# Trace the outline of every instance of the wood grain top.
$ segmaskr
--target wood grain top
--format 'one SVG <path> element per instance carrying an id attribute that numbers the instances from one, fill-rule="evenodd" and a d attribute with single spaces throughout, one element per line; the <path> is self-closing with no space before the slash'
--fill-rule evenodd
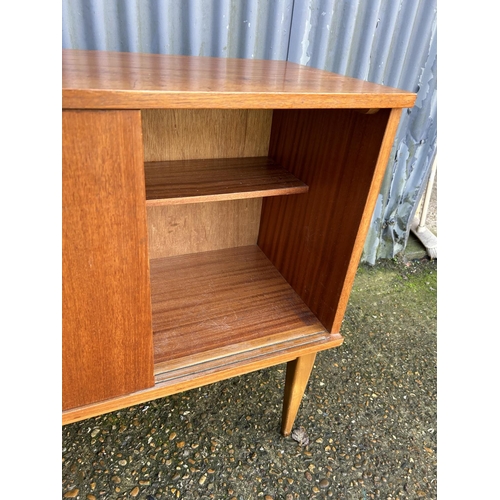
<path id="1" fill-rule="evenodd" d="M 227 108 L 239 109 L 310 108 L 397 108 L 414 106 L 416 94 L 284 61 L 222 58 L 96 51 L 68 50 L 62 52 L 63 108 L 128 109 L 165 108 Z"/>

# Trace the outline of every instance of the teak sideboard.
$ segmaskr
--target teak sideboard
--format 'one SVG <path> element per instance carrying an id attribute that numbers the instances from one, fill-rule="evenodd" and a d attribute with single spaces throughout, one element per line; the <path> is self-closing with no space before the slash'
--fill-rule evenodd
<path id="1" fill-rule="evenodd" d="M 281 433 L 290 434 L 317 352 L 341 345 L 340 327 L 402 111 L 415 103 L 415 94 L 283 61 L 272 61 L 92 51 L 63 50 L 62 134 L 63 244 L 63 337 L 62 374 L 63 425 L 281 363 L 287 363 Z"/>

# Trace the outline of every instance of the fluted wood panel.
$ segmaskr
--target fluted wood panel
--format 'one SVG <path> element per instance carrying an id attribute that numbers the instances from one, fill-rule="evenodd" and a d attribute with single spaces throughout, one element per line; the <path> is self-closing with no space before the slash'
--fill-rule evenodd
<path id="1" fill-rule="evenodd" d="M 364 114 L 354 110 L 278 110 L 274 114 L 269 156 L 287 168 L 309 186 L 309 192 L 303 195 L 264 199 L 258 244 L 278 269 L 327 329 L 331 331 L 351 260 L 356 245 L 363 244 L 356 240 L 375 172 L 390 110 L 382 110 L 373 114 Z"/>

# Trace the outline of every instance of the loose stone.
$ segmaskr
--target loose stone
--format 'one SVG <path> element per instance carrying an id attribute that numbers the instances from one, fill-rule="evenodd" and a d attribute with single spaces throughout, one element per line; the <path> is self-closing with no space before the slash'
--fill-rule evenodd
<path id="1" fill-rule="evenodd" d="M 75 498 L 78 494 L 80 489 L 76 488 L 72 490 L 71 490 L 64 494 L 64 498 Z"/>
<path id="2" fill-rule="evenodd" d="M 139 487 L 136 486 L 136 487 L 131 490 L 130 494 L 132 497 L 136 497 L 139 493 Z"/>
<path id="3" fill-rule="evenodd" d="M 319 482 L 319 486 L 322 488 L 326 488 L 328 487 L 330 483 L 329 483 L 328 479 L 324 478 Z"/>

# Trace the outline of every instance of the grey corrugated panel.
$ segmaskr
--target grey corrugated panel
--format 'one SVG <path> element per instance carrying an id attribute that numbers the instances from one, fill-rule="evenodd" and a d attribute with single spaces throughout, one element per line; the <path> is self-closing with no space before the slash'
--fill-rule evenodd
<path id="1" fill-rule="evenodd" d="M 413 216 L 418 198 L 424 188 L 436 147 L 436 57 L 436 0 L 130 0 L 63 0 L 63 48 L 69 48 L 265 59 L 287 59 L 291 61 L 411 91 L 418 92 L 417 103 L 410 113 L 404 111 L 369 231 L 362 259 L 373 264 L 379 258 L 393 257 L 405 247 L 409 232 L 409 222 Z"/>
<path id="2" fill-rule="evenodd" d="M 63 48 L 193 55 L 227 57 L 270 59 L 286 59 L 292 14 L 293 0 L 265 0 L 257 1 L 219 0 L 213 1 L 199 0 L 63 0 Z"/>
<path id="3" fill-rule="evenodd" d="M 413 59 L 418 72 L 413 69 L 416 88 L 412 89 L 418 93 L 416 104 L 410 111 L 403 114 L 402 122 L 399 128 L 390 162 L 381 192 L 384 202 L 382 212 L 374 215 L 374 219 L 380 218 L 377 250 L 365 248 L 365 254 L 371 251 L 370 263 L 379 258 L 388 258 L 394 256 L 405 248 L 409 233 L 409 226 L 414 216 L 418 201 L 425 188 L 426 183 L 437 147 L 437 84 L 436 80 L 437 42 L 435 21 L 428 24 L 432 35 L 426 39 L 427 44 L 420 44 L 420 51 L 413 54 Z M 409 71 L 401 77 L 408 78 Z M 374 231 L 374 223 L 369 230 Z"/>

